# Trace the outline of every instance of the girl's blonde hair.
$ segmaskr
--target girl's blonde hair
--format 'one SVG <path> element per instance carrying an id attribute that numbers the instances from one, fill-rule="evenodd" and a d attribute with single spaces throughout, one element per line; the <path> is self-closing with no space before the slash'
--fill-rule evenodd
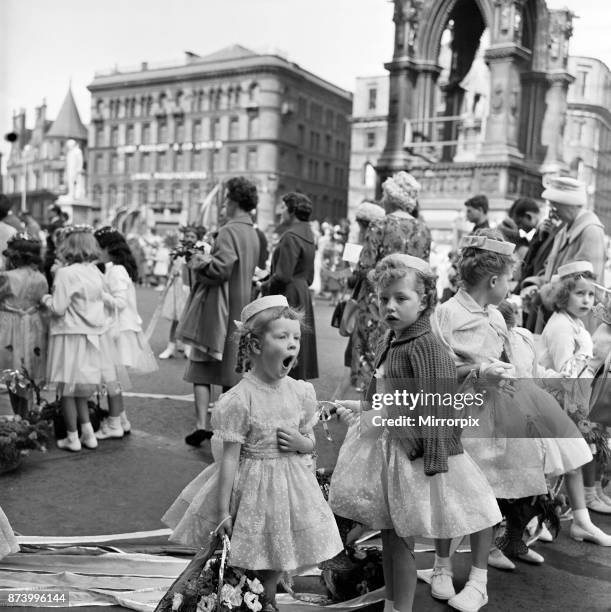
<path id="1" fill-rule="evenodd" d="M 57 251 L 58 258 L 64 263 L 68 265 L 76 263 L 92 262 L 98 260 L 101 255 L 98 243 L 94 236 L 91 228 L 80 227 L 76 228 L 67 227 L 60 233 L 60 242 Z"/>
<path id="2" fill-rule="evenodd" d="M 545 304 L 552 307 L 554 311 L 561 311 L 566 309 L 571 292 L 575 289 L 578 281 L 582 279 L 588 281 L 595 281 L 596 277 L 593 273 L 586 271 L 565 276 L 551 284 L 547 289 L 544 301 Z"/>
<path id="3" fill-rule="evenodd" d="M 236 372 L 241 373 L 248 371 L 252 368 L 251 357 L 255 348 L 259 345 L 270 326 L 273 321 L 284 318 L 298 321 L 302 330 L 304 316 L 301 312 L 289 307 L 281 306 L 264 309 L 252 317 L 238 329 L 237 333 L 238 341 L 238 350 Z"/>

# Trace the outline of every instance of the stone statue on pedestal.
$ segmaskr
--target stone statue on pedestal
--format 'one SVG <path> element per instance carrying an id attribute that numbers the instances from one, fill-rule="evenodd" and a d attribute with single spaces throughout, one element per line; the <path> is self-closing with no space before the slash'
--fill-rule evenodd
<path id="1" fill-rule="evenodd" d="M 69 139 L 66 143 L 67 150 L 66 157 L 66 174 L 67 192 L 66 199 L 70 201 L 77 201 L 85 198 L 85 193 L 83 175 L 83 154 L 81 148 L 75 140 Z"/>

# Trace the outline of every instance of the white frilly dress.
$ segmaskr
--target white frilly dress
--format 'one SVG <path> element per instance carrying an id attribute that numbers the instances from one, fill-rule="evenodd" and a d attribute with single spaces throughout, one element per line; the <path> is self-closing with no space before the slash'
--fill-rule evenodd
<path id="1" fill-rule="evenodd" d="M 392 529 L 401 537 L 451 538 L 480 531 L 499 523 L 502 519 L 494 494 L 481 470 L 466 452 L 448 457 L 448 471 L 431 476 L 425 475 L 423 458 L 410 460 L 400 440 L 389 435 L 388 430 L 374 425 L 372 421 L 374 415 L 386 415 L 372 410 L 364 412 L 350 425 L 334 470 L 329 493 L 329 503 L 335 514 L 357 521 L 374 529 Z M 376 389 L 377 393 L 392 392 L 385 384 L 382 366 L 377 373 Z"/>
<path id="2" fill-rule="evenodd" d="M 9 554 L 19 552 L 20 549 L 11 527 L 6 516 L 0 507 L 0 560 Z"/>
<path id="3" fill-rule="evenodd" d="M 142 331 L 142 320 L 137 312 L 136 294 L 134 284 L 124 266 L 111 263 L 105 263 L 105 278 L 108 289 L 115 301 L 111 311 L 111 334 L 117 349 L 118 359 L 120 363 L 131 371 L 138 373 L 150 373 L 158 370 L 158 366 L 152 351 Z"/>
<path id="4" fill-rule="evenodd" d="M 230 504 L 233 525 L 230 559 L 231 565 L 247 569 L 297 572 L 333 557 L 344 549 L 333 515 L 320 490 L 315 477 L 311 455 L 279 452 L 275 433 L 278 427 L 295 428 L 305 435 L 312 435 L 312 428 L 317 419 L 317 405 L 313 387 L 310 383 L 285 377 L 276 385 L 267 385 L 250 373 L 246 373 L 241 381 L 218 400 L 212 416 L 214 439 L 241 443 L 240 460 L 234 483 Z M 219 517 L 217 505 L 219 466 L 216 462 L 209 466 L 186 487 L 161 520 L 174 530 L 169 540 L 196 547 L 208 545 L 211 532 L 223 517 Z"/>
<path id="5" fill-rule="evenodd" d="M 520 405 L 521 410 L 528 415 L 539 438 L 543 453 L 545 474 L 556 477 L 592 461 L 592 454 L 588 445 L 577 427 L 553 396 L 536 383 L 548 384 L 561 380 L 560 375 L 553 370 L 544 368 L 537 363 L 537 356 L 534 339 L 528 330 L 521 328 L 514 328 L 508 332 L 508 355 L 516 370 L 516 385 L 519 389 Z"/>
<path id="6" fill-rule="evenodd" d="M 114 388 L 118 385 L 126 388 L 130 383 L 120 362 L 109 329 L 109 322 L 103 299 L 109 296 L 103 275 L 94 263 L 76 263 L 58 269 L 54 278 L 53 293 L 44 297 L 42 301 L 51 313 L 49 329 L 50 333 L 47 367 L 47 382 L 56 387 L 60 395 L 88 397 L 102 387 Z"/>

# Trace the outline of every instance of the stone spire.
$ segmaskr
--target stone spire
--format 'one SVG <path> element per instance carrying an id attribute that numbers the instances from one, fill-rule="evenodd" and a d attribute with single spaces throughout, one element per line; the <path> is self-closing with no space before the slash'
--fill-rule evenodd
<path id="1" fill-rule="evenodd" d="M 87 130 L 82 122 L 70 88 L 69 88 L 65 98 L 56 119 L 47 134 L 47 137 L 52 137 L 69 139 L 73 139 L 79 141 L 87 141 Z"/>

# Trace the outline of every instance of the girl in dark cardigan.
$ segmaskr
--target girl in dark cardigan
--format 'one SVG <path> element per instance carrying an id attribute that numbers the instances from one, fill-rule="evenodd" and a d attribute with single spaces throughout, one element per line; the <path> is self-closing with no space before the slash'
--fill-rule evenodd
<path id="1" fill-rule="evenodd" d="M 425 261 L 408 255 L 395 254 L 383 258 L 370 277 L 377 287 L 380 310 L 389 329 L 380 344 L 376 356 L 376 374 L 369 386 L 365 402 L 342 401 L 338 414 L 352 423 L 334 471 L 329 500 L 335 513 L 382 530 L 386 595 L 385 612 L 411 612 L 416 586 L 416 568 L 414 556 L 414 536 L 449 539 L 465 532 L 486 532 L 490 541 L 492 527 L 501 517 L 492 491 L 483 474 L 462 448 L 459 428 L 453 422 L 463 416 L 456 402 L 420 401 L 416 407 L 403 393 L 435 393 L 458 400 L 459 395 L 453 395 L 456 369 L 450 356 L 431 331 L 429 318 L 436 302 L 436 280 Z M 440 598 L 448 599 L 454 596 L 448 552 L 439 548 L 432 592 Z M 352 415 L 362 409 L 372 409 L 355 419 Z M 483 568 L 486 567 L 487 546 L 484 546 Z M 389 406 L 388 394 L 392 394 L 394 401 Z"/>

